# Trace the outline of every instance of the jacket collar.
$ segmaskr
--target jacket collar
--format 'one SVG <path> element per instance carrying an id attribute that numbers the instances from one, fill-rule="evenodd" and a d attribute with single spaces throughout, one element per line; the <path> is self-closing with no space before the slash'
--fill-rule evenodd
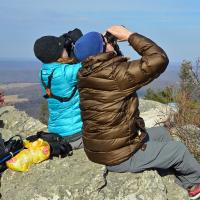
<path id="1" fill-rule="evenodd" d="M 80 72 L 82 76 L 86 76 L 94 72 L 112 64 L 116 62 L 125 62 L 129 59 L 127 57 L 119 56 L 118 56 L 113 52 L 108 52 L 106 53 L 101 53 L 95 56 L 93 56 L 89 57 L 86 61 L 82 63 L 82 67 L 80 71 Z"/>

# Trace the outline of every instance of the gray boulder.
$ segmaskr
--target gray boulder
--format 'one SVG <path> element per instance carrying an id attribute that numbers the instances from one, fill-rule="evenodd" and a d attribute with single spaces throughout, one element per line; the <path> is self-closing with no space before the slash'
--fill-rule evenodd
<path id="1" fill-rule="evenodd" d="M 146 127 L 148 128 L 156 126 L 162 126 L 163 124 L 162 122 L 166 121 L 169 115 L 174 113 L 175 111 L 176 113 L 176 108 L 172 107 L 168 105 L 157 102 L 150 100 L 146 100 L 140 99 L 139 103 L 139 108 L 141 113 L 141 117 L 144 119 Z"/>
<path id="2" fill-rule="evenodd" d="M 188 200 L 187 191 L 177 185 L 174 181 L 174 176 L 170 175 L 162 177 L 155 171 L 146 171 L 142 173 L 109 173 L 107 177 L 108 184 L 99 194 L 97 190 L 103 183 L 103 176 L 104 166 L 93 163 L 88 160 L 83 150 L 74 151 L 74 155 L 66 158 L 55 158 L 52 160 L 47 160 L 39 164 L 31 166 L 30 170 L 27 172 L 16 172 L 9 169 L 4 172 L 1 176 L 1 185 L 0 192 L 2 196 L 1 200 L 103 200 L 101 199 L 110 200 Z M 33 134 L 41 130 L 46 130 L 47 127 L 38 121 L 30 117 L 25 113 L 17 110 L 13 107 L 4 107 L 0 109 L 0 119 L 4 119 L 5 127 L 0 130 L 4 138 L 9 138 L 11 135 L 20 134 L 24 136 Z"/>

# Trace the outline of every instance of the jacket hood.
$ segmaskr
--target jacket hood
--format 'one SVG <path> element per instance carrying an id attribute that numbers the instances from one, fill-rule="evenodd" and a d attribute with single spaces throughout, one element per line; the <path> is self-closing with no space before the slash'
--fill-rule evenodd
<path id="1" fill-rule="evenodd" d="M 82 76 L 86 76 L 97 70 L 99 70 L 116 62 L 126 62 L 130 59 L 129 58 L 121 56 L 117 56 L 115 52 L 107 52 L 105 53 L 101 53 L 95 56 L 92 56 L 90 57 L 84 62 L 82 64 L 83 67 L 80 70 L 80 72 Z"/>

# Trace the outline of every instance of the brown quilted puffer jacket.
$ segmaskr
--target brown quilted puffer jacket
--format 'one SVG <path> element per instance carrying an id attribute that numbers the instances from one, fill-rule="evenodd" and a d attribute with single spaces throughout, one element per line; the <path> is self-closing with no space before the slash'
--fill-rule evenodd
<path id="1" fill-rule="evenodd" d="M 84 149 L 88 158 L 93 162 L 106 165 L 116 165 L 128 159 L 143 143 L 145 135 L 145 126 L 142 118 L 139 117 L 139 112 L 138 107 L 139 103 L 136 91 L 143 86 L 149 83 L 160 75 L 166 68 L 168 64 L 168 59 L 166 53 L 150 39 L 136 33 L 133 33 L 128 40 L 130 44 L 142 57 L 138 60 L 129 61 L 126 57 L 120 56 L 116 56 L 114 52 L 106 53 L 102 53 L 95 56 L 91 57 L 84 62 L 82 68 L 78 74 L 78 86 L 80 93 L 80 105 L 83 123 L 83 137 Z"/>

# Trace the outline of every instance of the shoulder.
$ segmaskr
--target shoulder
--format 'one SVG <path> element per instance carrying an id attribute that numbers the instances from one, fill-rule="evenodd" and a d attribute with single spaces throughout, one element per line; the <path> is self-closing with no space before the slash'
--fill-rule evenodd
<path id="1" fill-rule="evenodd" d="M 53 63 L 43 64 L 42 66 L 42 70 L 45 71 L 51 71 L 55 69 L 55 70 L 60 68 L 62 65 L 63 64 L 55 62 Z"/>
<path id="2" fill-rule="evenodd" d="M 78 63 L 74 64 L 63 64 L 63 66 L 62 66 L 65 71 L 73 73 L 77 73 L 80 68 L 82 67 L 81 63 Z"/>

